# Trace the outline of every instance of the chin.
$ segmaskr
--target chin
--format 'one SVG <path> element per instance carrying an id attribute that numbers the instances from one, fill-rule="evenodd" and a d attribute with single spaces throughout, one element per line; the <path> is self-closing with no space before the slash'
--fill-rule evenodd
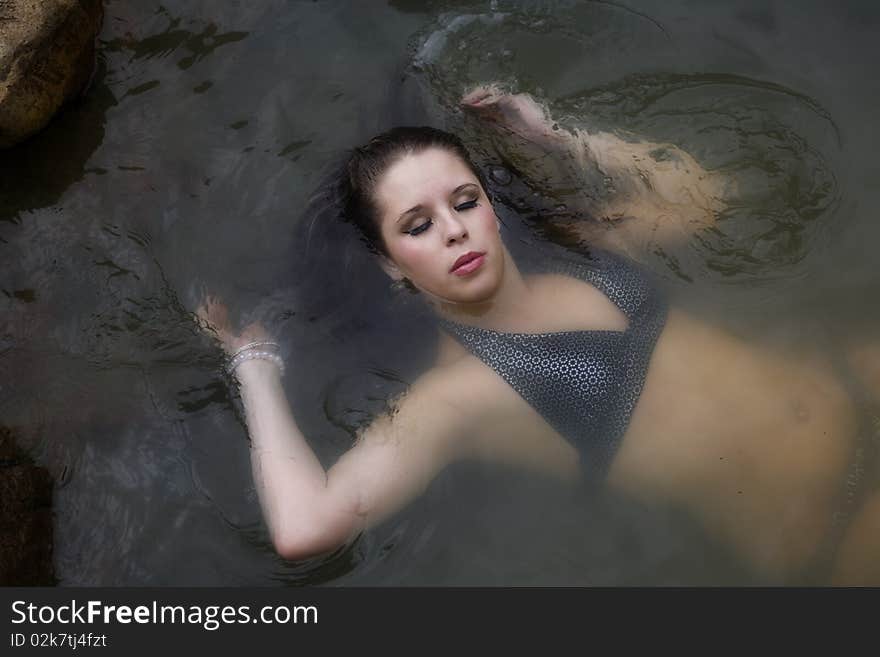
<path id="1" fill-rule="evenodd" d="M 491 301 L 494 295 L 491 293 L 484 293 L 474 292 L 476 293 L 453 295 L 448 296 L 442 299 L 448 303 L 453 303 L 459 305 L 473 305 L 485 303 Z"/>
<path id="2" fill-rule="evenodd" d="M 485 280 L 473 281 L 474 285 L 451 286 L 444 290 L 435 290 L 420 288 L 423 293 L 438 301 L 456 304 L 476 304 L 488 302 L 498 293 L 500 279 L 486 275 Z"/>
<path id="3" fill-rule="evenodd" d="M 471 278 L 460 279 L 451 274 L 441 276 L 436 282 L 418 281 L 411 278 L 418 289 L 429 298 L 438 302 L 457 304 L 478 304 L 490 301 L 497 295 L 501 287 L 504 276 L 504 260 L 498 259 L 490 262 L 488 267 L 482 270 L 475 276 Z"/>

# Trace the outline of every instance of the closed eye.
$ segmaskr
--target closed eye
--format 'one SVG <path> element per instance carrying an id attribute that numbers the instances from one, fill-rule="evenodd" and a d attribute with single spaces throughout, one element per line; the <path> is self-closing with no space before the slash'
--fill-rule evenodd
<path id="1" fill-rule="evenodd" d="M 419 225 L 405 231 L 403 231 L 411 236 L 416 236 L 429 229 L 432 224 L 433 226 L 433 219 L 430 218 Z M 465 211 L 479 206 L 479 200 L 476 199 L 459 204 L 453 208 L 458 212 Z"/>
<path id="2" fill-rule="evenodd" d="M 423 223 L 408 230 L 404 231 L 406 233 L 412 236 L 416 236 L 425 231 L 433 224 L 433 220 L 429 218 Z"/>

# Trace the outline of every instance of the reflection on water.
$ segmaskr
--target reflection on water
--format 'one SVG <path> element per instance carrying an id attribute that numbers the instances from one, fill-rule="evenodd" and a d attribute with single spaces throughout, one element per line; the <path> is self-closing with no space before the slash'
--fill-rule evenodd
<path id="1" fill-rule="evenodd" d="M 359 428 L 429 360 L 417 301 L 392 299 L 367 259 L 347 253 L 340 226 L 306 208 L 327 166 L 339 153 L 391 124 L 428 122 L 458 130 L 489 167 L 514 252 L 555 236 L 545 219 L 561 212 L 558 199 L 524 180 L 501 145 L 464 118 L 455 105 L 464 88 L 495 79 L 544 99 L 567 125 L 677 144 L 732 180 L 729 203 L 713 229 L 661 266 L 680 268 L 678 278 L 732 295 L 763 290 L 749 297 L 753 313 L 786 299 L 796 309 L 795 282 L 820 279 L 829 295 L 855 282 L 873 283 L 869 259 L 855 248 L 878 234 L 872 215 L 876 162 L 861 138 L 867 107 L 876 107 L 872 73 L 837 45 L 845 32 L 852 47 L 869 42 L 866 30 L 813 6 L 809 11 L 669 3 L 448 1 L 371 3 L 199 2 L 107 2 L 99 79 L 86 98 L 29 143 L 0 155 L 0 423 L 15 427 L 29 451 L 56 475 L 56 572 L 62 584 L 534 584 L 707 583 L 747 581 L 726 556 L 675 515 L 653 516 L 588 491 L 574 494 L 526 477 L 465 466 L 446 472 L 419 502 L 340 553 L 301 563 L 285 564 L 271 553 L 252 484 L 245 432 L 219 369 L 219 353 L 196 332 L 189 313 L 206 288 L 224 297 L 245 318 L 261 317 L 284 336 L 291 372 L 309 372 L 308 382 L 292 375 L 287 385 L 299 423 L 326 464 L 350 444 Z M 352 280 L 371 292 L 347 304 Z"/>

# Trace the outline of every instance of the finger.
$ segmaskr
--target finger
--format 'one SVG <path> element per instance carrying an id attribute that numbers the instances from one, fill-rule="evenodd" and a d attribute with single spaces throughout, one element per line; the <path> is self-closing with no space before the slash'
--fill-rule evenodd
<path id="1" fill-rule="evenodd" d="M 210 308 L 210 301 L 205 300 L 196 308 L 195 313 L 198 319 L 204 321 L 208 321 L 211 315 Z"/>
<path id="2" fill-rule="evenodd" d="M 496 96 L 495 89 L 489 85 L 481 85 L 472 89 L 463 96 L 460 101 L 461 105 L 474 108 L 479 107 L 488 103 Z"/>

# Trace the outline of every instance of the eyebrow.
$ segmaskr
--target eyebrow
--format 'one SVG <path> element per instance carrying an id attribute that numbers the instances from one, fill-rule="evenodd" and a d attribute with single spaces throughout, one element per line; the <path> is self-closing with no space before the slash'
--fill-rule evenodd
<path id="1" fill-rule="evenodd" d="M 420 204 L 419 204 L 403 212 L 395 222 L 398 223 L 410 214 L 416 213 L 421 211 L 425 208 Z M 454 196 L 468 187 L 479 187 L 474 183 L 469 182 L 458 186 L 450 194 L 450 196 Z"/>

